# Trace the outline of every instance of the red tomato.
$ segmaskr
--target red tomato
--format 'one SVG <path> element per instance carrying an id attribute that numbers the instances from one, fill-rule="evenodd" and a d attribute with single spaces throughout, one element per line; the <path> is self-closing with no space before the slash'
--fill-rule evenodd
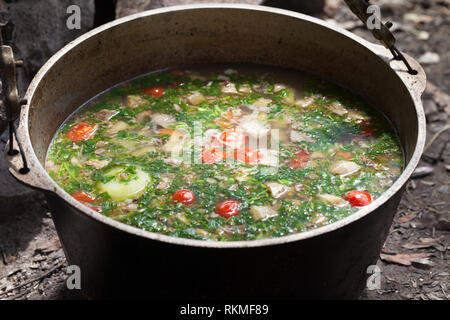
<path id="1" fill-rule="evenodd" d="M 217 118 L 213 120 L 214 123 L 219 125 L 220 126 L 224 129 L 228 129 L 232 127 L 233 125 L 232 123 L 224 119 L 220 118 Z"/>
<path id="2" fill-rule="evenodd" d="M 290 159 L 290 168 L 293 169 L 297 169 L 301 167 L 307 162 L 309 161 L 310 155 L 308 151 L 303 149 L 302 149 L 295 154 L 295 157 Z"/>
<path id="3" fill-rule="evenodd" d="M 84 204 L 86 205 L 95 211 L 100 212 L 102 212 L 102 207 L 100 206 L 93 206 L 88 204 Z"/>
<path id="4" fill-rule="evenodd" d="M 363 132 L 361 136 L 364 137 L 374 137 L 375 133 L 375 131 L 373 127 L 367 120 L 364 120 L 359 123 L 360 124 L 362 128 L 362 132 Z"/>
<path id="5" fill-rule="evenodd" d="M 217 205 L 216 208 L 216 213 L 224 218 L 230 218 L 230 217 L 239 215 L 239 208 L 240 202 L 233 200 L 225 200 Z"/>
<path id="6" fill-rule="evenodd" d="M 219 137 L 218 140 L 223 144 L 234 149 L 239 148 L 245 145 L 246 139 L 246 135 L 242 132 L 234 130 L 224 131 Z"/>
<path id="7" fill-rule="evenodd" d="M 172 194 L 172 201 L 181 203 L 185 205 L 191 205 L 194 201 L 196 197 L 195 196 L 192 191 L 191 191 L 187 189 L 182 189 L 184 190 L 179 190 Z"/>
<path id="8" fill-rule="evenodd" d="M 66 132 L 66 137 L 72 141 L 75 142 L 79 142 L 85 140 L 86 140 L 94 134 L 96 129 L 96 124 L 90 125 L 88 123 L 82 122 L 77 124 L 70 129 Z"/>
<path id="9" fill-rule="evenodd" d="M 164 93 L 164 88 L 159 86 L 158 87 L 148 88 L 146 88 L 142 89 L 143 93 L 149 95 L 150 95 L 154 98 L 160 98 Z"/>
<path id="10" fill-rule="evenodd" d="M 81 202 L 85 202 L 90 203 L 96 202 L 97 200 L 96 198 L 84 192 L 77 191 L 72 194 L 72 198 L 73 197 L 77 200 Z"/>
<path id="11" fill-rule="evenodd" d="M 346 152 L 338 151 L 336 154 L 336 156 L 343 158 L 347 160 L 350 160 L 352 158 L 352 154 L 348 152 Z"/>
<path id="12" fill-rule="evenodd" d="M 223 161 L 226 155 L 225 154 L 221 148 L 211 148 L 203 151 L 202 158 L 203 163 L 210 164 L 214 164 Z"/>
<path id="13" fill-rule="evenodd" d="M 365 206 L 371 203 L 372 202 L 372 198 L 369 192 L 358 191 L 354 190 L 347 193 L 344 197 L 351 205 L 353 207 L 360 207 Z"/>
<path id="14" fill-rule="evenodd" d="M 260 158 L 261 160 L 261 156 L 259 151 L 258 150 L 246 149 L 237 149 L 235 153 L 235 159 L 238 160 L 248 163 L 257 163 Z"/>
<path id="15" fill-rule="evenodd" d="M 180 77 L 184 76 L 184 72 L 180 70 L 173 70 L 170 72 L 173 76 Z"/>

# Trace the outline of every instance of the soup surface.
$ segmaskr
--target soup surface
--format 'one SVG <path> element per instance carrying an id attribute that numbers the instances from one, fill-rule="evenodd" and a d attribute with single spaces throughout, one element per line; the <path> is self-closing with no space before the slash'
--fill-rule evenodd
<path id="1" fill-rule="evenodd" d="M 304 231 L 337 221 L 369 204 L 391 186 L 401 172 L 403 158 L 396 136 L 384 117 L 368 107 L 364 101 L 348 91 L 295 71 L 258 66 L 195 66 L 189 69 L 156 72 L 114 87 L 87 103 L 68 119 L 57 132 L 48 152 L 46 169 L 57 183 L 81 203 L 118 221 L 150 231 L 178 237 L 219 241 L 248 240 L 276 237 Z"/>

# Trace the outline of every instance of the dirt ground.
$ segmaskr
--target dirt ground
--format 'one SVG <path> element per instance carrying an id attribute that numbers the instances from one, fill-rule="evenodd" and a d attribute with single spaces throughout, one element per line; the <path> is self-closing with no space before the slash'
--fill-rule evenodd
<path id="1" fill-rule="evenodd" d="M 450 232 L 450 130 L 438 136 L 434 143 L 427 149 L 414 179 L 410 180 L 397 212 L 387 240 L 377 263 L 381 270 L 381 288 L 377 290 L 365 290 L 360 298 L 375 300 L 385 299 L 408 300 L 450 300 L 450 263 L 449 256 Z M 65 285 L 66 273 L 66 262 L 51 219 L 51 214 L 41 194 L 32 192 L 25 198 L 9 200 L 17 210 L 0 215 L 0 299 L 83 299 L 78 291 L 67 289 Z M 394 22 L 393 30 L 399 49 L 422 61 L 430 83 L 423 98 L 427 121 L 427 141 L 449 124 L 450 106 L 449 90 L 450 84 L 450 1 L 420 0 L 410 1 L 387 0 L 372 2 L 381 5 L 382 20 Z M 349 30 L 373 42 L 372 36 L 339 0 L 331 0 L 328 4 L 322 18 L 339 24 Z M 3 134 L 0 148 L 3 149 L 6 138 Z"/>

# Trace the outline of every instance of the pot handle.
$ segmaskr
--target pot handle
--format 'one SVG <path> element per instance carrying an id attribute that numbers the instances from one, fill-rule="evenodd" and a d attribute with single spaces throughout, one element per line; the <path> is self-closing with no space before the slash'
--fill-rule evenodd
<path id="1" fill-rule="evenodd" d="M 413 58 L 406 54 L 402 54 L 410 65 L 416 72 L 415 74 L 411 74 L 406 67 L 403 61 L 393 58 L 390 50 L 385 48 L 383 45 L 374 44 L 366 41 L 368 46 L 381 58 L 386 61 L 402 80 L 406 85 L 411 94 L 416 100 L 420 101 L 422 95 L 426 88 L 427 81 L 425 72 L 421 65 Z"/>
<path id="2" fill-rule="evenodd" d="M 10 140 L 5 149 L 4 155 L 4 159 L 11 174 L 13 176 L 20 182 L 30 187 L 37 189 L 41 191 L 54 191 L 51 187 L 52 183 L 51 182 L 46 174 L 45 169 L 42 167 L 37 159 L 27 159 L 28 164 L 27 165 L 28 171 L 23 169 L 24 167 L 23 158 L 17 154 L 9 155 L 8 152 Z M 29 151 L 30 146 L 27 142 L 23 147 L 24 154 L 30 155 L 33 153 Z M 19 134 L 23 139 L 23 136 L 19 132 L 18 136 Z"/>

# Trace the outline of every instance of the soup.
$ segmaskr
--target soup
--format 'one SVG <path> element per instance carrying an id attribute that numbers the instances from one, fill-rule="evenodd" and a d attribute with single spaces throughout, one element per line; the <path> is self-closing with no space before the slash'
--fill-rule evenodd
<path id="1" fill-rule="evenodd" d="M 155 72 L 116 86 L 83 105 L 58 130 L 48 151 L 46 169 L 56 182 L 81 203 L 113 219 L 145 230 L 183 238 L 223 241 L 251 240 L 278 237 L 313 229 L 339 220 L 368 205 L 390 187 L 401 172 L 403 159 L 397 137 L 385 118 L 352 93 L 336 86 L 296 71 L 260 66 L 229 66 L 213 65 Z"/>

